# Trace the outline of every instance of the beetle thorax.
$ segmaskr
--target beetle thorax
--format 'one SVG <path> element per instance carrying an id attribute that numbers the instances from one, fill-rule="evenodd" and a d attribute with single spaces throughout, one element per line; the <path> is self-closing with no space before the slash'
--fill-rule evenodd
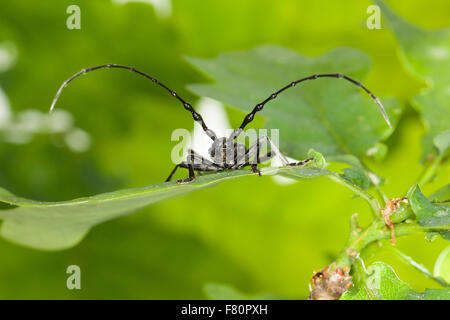
<path id="1" fill-rule="evenodd" d="M 232 139 L 228 139 L 224 137 L 215 140 L 209 149 L 209 153 L 214 163 L 215 163 L 224 167 L 229 167 L 235 164 L 239 159 L 243 159 L 246 150 L 245 145 L 236 142 Z"/>

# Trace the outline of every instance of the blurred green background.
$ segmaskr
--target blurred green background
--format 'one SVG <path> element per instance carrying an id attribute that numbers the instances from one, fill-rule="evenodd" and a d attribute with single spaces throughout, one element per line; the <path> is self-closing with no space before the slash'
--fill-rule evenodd
<path id="1" fill-rule="evenodd" d="M 9 68 L 0 69 L 0 86 L 10 103 L 10 118 L 32 126 L 36 117 L 46 112 L 57 89 L 64 79 L 83 68 L 106 63 L 131 65 L 160 79 L 189 101 L 199 99 L 185 89 L 187 84 L 208 81 L 184 61 L 184 56 L 213 57 L 223 51 L 241 50 L 264 44 L 275 44 L 291 48 L 307 55 L 318 55 L 338 46 L 355 47 L 367 53 L 373 61 L 373 69 L 365 84 L 379 96 L 396 96 L 406 107 L 398 128 L 387 142 L 390 151 L 382 163 L 367 159 L 369 167 L 388 180 L 385 189 L 390 197 L 403 196 L 420 173 L 421 137 L 425 130 L 417 114 L 407 102 L 426 85 L 407 74 L 397 55 L 397 41 L 382 22 L 382 30 L 368 30 L 366 25 L 368 1 L 228 0 L 156 1 L 170 6 L 169 11 L 144 3 L 119 4 L 111 1 L 48 1 L 2 0 L 0 4 L 0 44 L 16 57 Z M 324 267 L 334 259 L 346 240 L 349 216 L 358 211 L 362 223 L 370 222 L 370 213 L 365 201 L 354 199 L 349 191 L 324 179 L 320 179 L 287 185 L 276 184 L 270 177 L 260 179 L 244 178 L 151 206 L 136 213 L 95 227 L 77 247 L 59 252 L 36 251 L 0 240 L 0 298 L 113 298 L 162 299 L 205 298 L 202 287 L 209 282 L 226 283 L 248 293 L 267 292 L 291 298 L 306 298 L 312 271 Z M 143 186 L 163 181 L 172 168 L 170 153 L 175 143 L 169 140 L 174 128 L 193 128 L 191 117 L 165 93 L 134 74 L 117 71 L 104 71 L 91 74 L 75 82 L 64 93 L 57 108 L 69 111 L 73 115 L 60 114 L 69 131 L 91 141 L 89 148 L 81 153 L 68 142 L 67 132 L 37 133 L 18 140 L 4 132 L 0 140 L 0 186 L 18 195 L 32 199 L 49 201 L 66 200 L 122 188 Z M 397 13 L 419 26 L 432 29 L 446 27 L 450 20 L 450 1 L 386 1 Z M 398 247 L 431 270 L 437 257 L 447 244 L 440 239 L 428 244 L 421 236 L 398 239 Z M 401 278 L 418 291 L 439 286 L 391 254 L 382 251 L 370 260 L 382 260 L 391 265 Z M 82 272 L 82 291 L 66 289 L 66 267 L 72 264 L 80 265 Z M 81 30 L 68 30 L 66 7 L 75 3 L 81 7 Z M 449 166 L 440 171 L 438 179 L 424 189 L 425 195 L 450 180 Z M 233 126 L 240 124 L 243 113 L 227 108 Z"/>

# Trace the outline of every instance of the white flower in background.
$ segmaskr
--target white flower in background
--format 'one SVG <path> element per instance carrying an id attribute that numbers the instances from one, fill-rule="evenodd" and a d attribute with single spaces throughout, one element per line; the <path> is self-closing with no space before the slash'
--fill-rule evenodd
<path id="1" fill-rule="evenodd" d="M 9 70 L 15 63 L 17 54 L 17 50 L 13 44 L 10 41 L 0 42 L 0 73 Z M 10 121 L 11 113 L 9 101 L 6 95 L 0 85 L 0 127 L 1 127 Z"/>
<path id="2" fill-rule="evenodd" d="M 68 132 L 65 136 L 65 142 L 70 149 L 75 152 L 83 152 L 88 150 L 91 144 L 91 138 L 89 134 L 85 131 L 81 129 L 77 128 L 74 128 Z"/>
<path id="3" fill-rule="evenodd" d="M 9 41 L 5 41 L 0 43 L 0 72 L 4 72 L 12 68 L 16 61 L 17 55 L 17 49 L 13 43 Z"/>
<path id="4" fill-rule="evenodd" d="M 36 109 L 29 109 L 14 113 L 12 112 L 8 98 L 0 85 L 0 140 L 7 143 L 16 144 L 26 144 L 32 141 L 35 134 L 59 134 L 63 135 L 64 142 L 73 152 L 82 152 L 88 150 L 91 144 L 90 135 L 81 129 L 74 126 L 74 120 L 72 114 L 67 111 L 59 109 L 52 113 L 42 112 Z M 17 58 L 17 48 L 9 41 L 0 43 L 0 72 L 5 72 L 13 67 Z"/>
<path id="5" fill-rule="evenodd" d="M 171 0 L 112 0 L 113 3 L 122 4 L 128 3 L 131 2 L 139 2 L 146 3 L 153 6 L 155 10 L 157 17 L 162 19 L 171 17 L 172 11 L 172 5 Z"/>
<path id="6" fill-rule="evenodd" d="M 7 97 L 4 92 L 0 86 L 0 128 L 6 125 L 10 120 L 11 116 L 11 112 L 9 102 Z"/>

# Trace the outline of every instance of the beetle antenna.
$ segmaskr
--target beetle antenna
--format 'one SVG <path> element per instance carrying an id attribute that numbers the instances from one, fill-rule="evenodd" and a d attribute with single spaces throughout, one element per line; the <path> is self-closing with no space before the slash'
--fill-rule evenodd
<path id="1" fill-rule="evenodd" d="M 262 110 L 266 103 L 274 99 L 281 93 L 289 88 L 293 87 L 299 83 L 309 80 L 312 80 L 320 78 L 333 78 L 344 79 L 352 83 L 361 88 L 369 94 L 372 99 L 376 102 L 381 112 L 384 119 L 390 128 L 392 127 L 387 114 L 380 100 L 370 91 L 361 83 L 347 76 L 342 74 L 337 73 L 335 74 L 317 74 L 300 79 L 292 82 L 284 87 L 273 93 L 270 96 L 260 103 L 258 103 L 250 113 L 246 115 L 239 129 L 235 130 L 236 134 L 232 138 L 236 138 L 239 133 L 243 131 L 244 127 L 253 120 L 256 113 Z"/>
<path id="2" fill-rule="evenodd" d="M 69 83 L 79 76 L 95 70 L 106 68 L 113 68 L 126 69 L 141 75 L 149 79 L 154 83 L 160 86 L 166 90 L 174 97 L 181 102 L 184 108 L 192 114 L 194 120 L 198 122 L 202 127 L 205 132 L 212 140 L 216 140 L 216 134 L 210 129 L 206 125 L 201 115 L 195 111 L 191 104 L 187 102 L 182 98 L 174 91 L 172 90 L 155 78 L 148 75 L 132 67 L 114 64 L 107 64 L 84 69 L 74 75 L 68 79 L 61 85 L 56 94 L 52 102 L 49 112 L 53 110 L 57 101 L 63 90 Z"/>

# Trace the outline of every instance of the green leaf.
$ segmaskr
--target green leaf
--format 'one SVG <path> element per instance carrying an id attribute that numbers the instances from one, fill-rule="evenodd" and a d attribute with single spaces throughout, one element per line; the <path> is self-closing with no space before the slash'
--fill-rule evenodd
<path id="1" fill-rule="evenodd" d="M 409 71 L 426 81 L 430 87 L 414 98 L 413 103 L 422 116 L 428 131 L 423 138 L 423 155 L 425 156 L 432 152 L 433 138 L 444 131 L 449 130 L 450 108 L 450 91 L 448 85 L 450 82 L 450 28 L 439 30 L 424 30 L 406 21 L 397 15 L 381 0 L 376 0 L 376 3 L 381 7 L 383 14 L 398 40 L 400 45 L 402 60 Z"/>
<path id="2" fill-rule="evenodd" d="M 443 131 L 448 129 L 450 116 L 450 105 L 449 100 L 448 87 L 440 86 L 437 85 L 432 88 L 424 91 L 414 98 L 413 102 L 422 116 L 425 125 L 428 131 L 427 132 L 422 139 L 423 149 L 423 155 L 424 157 L 433 152 L 433 138 Z"/>
<path id="3" fill-rule="evenodd" d="M 414 185 L 410 190 L 407 197 L 420 225 L 429 227 L 436 226 L 440 226 L 450 224 L 450 208 L 449 204 L 440 204 L 431 202 L 422 194 L 418 185 Z"/>
<path id="4" fill-rule="evenodd" d="M 353 287 L 342 295 L 341 300 L 403 300 L 407 299 L 420 300 L 450 299 L 450 289 L 428 289 L 423 293 L 418 293 L 414 291 L 406 284 L 400 280 L 392 268 L 388 265 L 382 262 L 376 262 L 367 268 L 368 275 L 364 278 L 363 283 L 356 287 Z"/>
<path id="5" fill-rule="evenodd" d="M 444 289 L 426 289 L 424 293 L 418 293 L 413 291 L 406 295 L 405 299 L 412 300 L 450 300 L 450 291 L 449 287 Z"/>
<path id="6" fill-rule="evenodd" d="M 446 156 L 450 153 L 450 131 L 446 131 L 434 137 L 433 142 L 437 150 L 437 156 L 429 157 L 433 160 L 431 162 L 424 171 L 419 179 L 418 184 L 423 185 L 433 180 L 437 174 L 440 164 L 444 161 Z"/>
<path id="7" fill-rule="evenodd" d="M 435 202 L 444 202 L 449 203 L 450 199 L 450 184 L 449 184 L 438 190 L 433 193 L 429 198 L 430 201 Z M 439 233 L 444 240 L 450 241 L 450 230 L 448 231 L 443 231 Z"/>
<path id="8" fill-rule="evenodd" d="M 450 131 L 446 131 L 436 136 L 433 140 L 434 144 L 437 148 L 442 156 L 445 156 L 449 154 L 450 150 Z M 450 124 L 447 125 L 450 126 Z"/>
<path id="9" fill-rule="evenodd" d="M 266 293 L 260 294 L 252 294 L 254 295 L 243 293 L 230 286 L 221 284 L 216 284 L 213 283 L 205 285 L 204 290 L 205 294 L 209 299 L 218 300 L 286 300 L 286 298 L 271 294 Z"/>
<path id="10" fill-rule="evenodd" d="M 322 78 L 315 81 L 307 81 L 287 90 L 266 105 L 259 114 L 266 119 L 265 128 L 280 129 L 280 146 L 282 151 L 295 158 L 305 158 L 309 149 L 313 148 L 326 156 L 350 154 L 361 157 L 393 132 L 386 124 L 377 106 L 368 95 L 349 82 L 336 79 Z M 276 46 L 261 46 L 248 51 L 224 53 L 215 58 L 209 59 L 187 58 L 189 62 L 214 80 L 215 84 L 196 84 L 188 86 L 191 91 L 199 95 L 214 98 L 247 113 L 251 111 L 256 104 L 262 101 L 275 91 L 295 80 L 318 73 L 343 73 L 360 81 L 365 79 L 370 70 L 370 58 L 359 50 L 348 48 L 337 48 L 317 57 L 308 57 L 289 49 Z M 392 123 L 396 123 L 401 110 L 399 103 L 393 99 L 386 98 L 382 100 Z"/>
<path id="11" fill-rule="evenodd" d="M 383 160 L 386 156 L 387 154 L 388 148 L 385 144 L 381 143 L 377 143 L 374 147 L 370 148 L 367 152 L 367 156 L 373 157 L 375 159 L 379 161 Z"/>
<path id="12" fill-rule="evenodd" d="M 346 163 L 354 167 L 364 170 L 364 167 L 361 162 L 358 158 L 352 155 L 337 155 L 335 156 L 331 156 L 327 157 L 327 160 L 331 162 L 339 162 Z"/>
<path id="13" fill-rule="evenodd" d="M 433 272 L 435 277 L 439 277 L 443 279 L 448 283 L 450 283 L 450 246 L 447 246 L 447 248 L 443 250 L 437 259 L 434 268 L 434 272 Z"/>
<path id="14" fill-rule="evenodd" d="M 387 249 L 395 253 L 404 263 L 408 264 L 420 272 L 427 277 L 434 280 L 435 281 L 446 288 L 448 285 L 445 278 L 440 276 L 436 272 L 436 267 L 433 274 L 422 264 L 417 262 L 411 257 L 405 254 L 401 251 L 395 247 L 391 246 Z M 435 235 L 438 236 L 438 234 Z"/>
<path id="15" fill-rule="evenodd" d="M 322 154 L 318 152 L 313 149 L 310 149 L 308 152 L 307 157 L 310 158 L 314 158 L 315 160 L 315 165 L 320 168 L 324 170 L 327 166 L 327 162 L 325 158 Z"/>
<path id="16" fill-rule="evenodd" d="M 174 182 L 162 183 L 141 188 L 127 189 L 69 201 L 55 202 L 42 202 L 26 199 L 16 196 L 5 190 L 0 188 L 0 217 L 3 221 L 0 231 L 1 236 L 13 242 L 38 249 L 49 250 L 59 250 L 71 247 L 81 241 L 91 228 L 101 223 L 132 212 L 156 202 L 182 195 L 214 185 L 223 181 L 246 176 L 257 177 L 247 169 L 222 172 L 200 176 L 192 183 L 181 185 Z M 358 179 L 348 180 L 344 183 L 338 179 L 340 175 L 325 169 L 326 161 L 322 154 L 311 149 L 308 154 L 316 159 L 312 164 L 302 167 L 268 167 L 261 170 L 262 175 L 273 175 L 278 174 L 297 179 L 309 179 L 326 175 L 360 195 L 364 192 L 356 183 Z"/>
<path id="17" fill-rule="evenodd" d="M 440 189 L 435 192 L 429 197 L 430 201 L 440 202 L 450 200 L 450 184 L 447 185 Z"/>
<path id="18" fill-rule="evenodd" d="M 353 168 L 344 168 L 343 170 L 344 174 L 342 175 L 344 179 L 345 179 L 353 184 L 358 186 L 364 190 L 368 190 L 371 185 L 371 182 L 366 172 L 359 168 L 351 167 Z"/>
<path id="19" fill-rule="evenodd" d="M 132 212 L 156 202 L 182 195 L 228 180 L 240 177 L 251 176 L 257 177 L 249 170 L 235 170 L 222 172 L 198 177 L 192 184 L 179 185 L 174 182 L 162 183 L 141 188 L 127 189 L 69 201 L 55 202 L 39 202 L 18 197 L 5 190 L 0 188 L 0 202 L 10 205 L 0 211 L 0 217 L 3 221 L 0 231 L 1 236 L 13 242 L 38 249 L 51 250 L 58 250 L 67 248 L 78 244 L 92 227 L 101 223 Z M 328 170 L 312 167 L 286 167 L 282 168 L 262 168 L 262 175 L 285 174 L 298 179 L 307 179 L 329 174 Z M 189 214 L 188 208 L 185 214 Z"/>
<path id="20" fill-rule="evenodd" d="M 444 232 L 440 232 L 440 234 L 442 237 L 444 239 L 448 241 L 450 241 L 450 231 L 442 231 Z"/>
<path id="21" fill-rule="evenodd" d="M 439 234 L 438 232 L 430 232 L 425 235 L 425 239 L 429 242 L 433 242 L 438 238 Z"/>
<path id="22" fill-rule="evenodd" d="M 342 295 L 341 300 L 394 300 L 403 299 L 411 290 L 407 285 L 400 280 L 390 266 L 381 262 L 376 262 L 367 268 L 368 275 L 360 287 L 353 287 Z"/>

